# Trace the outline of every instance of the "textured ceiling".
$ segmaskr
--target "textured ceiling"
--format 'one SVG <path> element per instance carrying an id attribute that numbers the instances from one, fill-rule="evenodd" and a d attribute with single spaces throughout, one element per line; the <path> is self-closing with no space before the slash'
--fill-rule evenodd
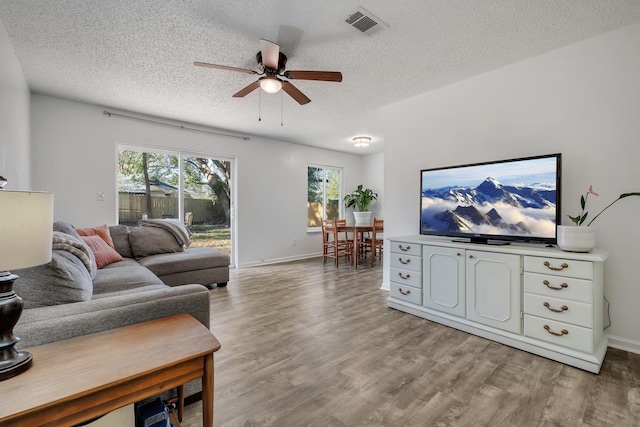
<path id="1" fill-rule="evenodd" d="M 380 110 L 382 106 L 640 21 L 640 0 L 407 0 L 402 2 L 383 0 L 335 0 L 313 1 L 289 0 L 178 0 L 1 0 L 0 17 L 32 91 L 128 111 L 204 125 L 236 132 L 354 153 L 382 152 L 384 139 Z M 302 107 L 286 95 L 254 92 L 244 98 L 231 98 L 233 94 L 257 78 L 253 75 L 192 66 L 195 60 L 256 70 L 255 58 L 261 38 L 281 43 L 289 57 L 287 69 L 341 71 L 344 82 L 336 83 L 297 80 L 292 82 L 313 101 Z M 367 37 L 343 22 L 360 5 L 389 25 L 382 31 Z M 354 149 L 350 139 L 361 134 L 374 138 L 369 148 Z"/>

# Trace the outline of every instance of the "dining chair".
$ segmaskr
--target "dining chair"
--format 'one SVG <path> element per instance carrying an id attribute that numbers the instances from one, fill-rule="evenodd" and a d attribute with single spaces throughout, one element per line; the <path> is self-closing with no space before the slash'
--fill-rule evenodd
<path id="1" fill-rule="evenodd" d="M 191 227 L 193 223 L 193 213 L 191 212 L 186 212 L 185 215 L 184 220 L 184 224 L 187 228 L 191 228 Z"/>
<path id="2" fill-rule="evenodd" d="M 353 250 L 352 249 L 352 242 L 346 238 L 340 238 L 339 226 L 342 225 L 342 221 L 324 219 L 322 222 L 323 250 L 323 264 L 326 263 L 327 258 L 335 258 L 336 269 L 339 265 L 339 259 L 342 255 L 351 262 Z"/>
<path id="3" fill-rule="evenodd" d="M 376 257 L 381 260 L 383 255 L 384 236 L 383 238 L 384 226 L 384 219 L 373 218 L 372 229 L 370 237 L 364 239 L 360 244 L 362 253 L 371 252 L 371 267 L 374 268 Z"/>
<path id="4" fill-rule="evenodd" d="M 351 242 L 352 240 L 349 235 L 349 231 L 345 230 L 341 230 L 343 231 L 338 231 L 338 234 L 339 240 L 345 240 Z M 347 224 L 347 220 L 345 219 L 335 219 L 335 224 L 337 227 L 346 226 Z M 340 236 L 341 233 L 343 233 L 343 236 Z"/>

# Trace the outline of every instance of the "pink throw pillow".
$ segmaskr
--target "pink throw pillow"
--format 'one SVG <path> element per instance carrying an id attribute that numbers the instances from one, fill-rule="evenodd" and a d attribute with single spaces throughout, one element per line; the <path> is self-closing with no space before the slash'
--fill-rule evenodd
<path id="1" fill-rule="evenodd" d="M 91 236 L 81 236 L 84 241 L 94 254 L 96 261 L 97 267 L 101 268 L 112 263 L 123 260 L 122 256 L 105 242 L 99 235 L 95 235 Z"/>
<path id="2" fill-rule="evenodd" d="M 102 238 L 111 248 L 115 249 L 113 241 L 110 235 L 109 229 L 107 224 L 103 224 L 105 225 L 94 227 L 76 228 L 76 230 L 80 236 L 98 236 Z"/>

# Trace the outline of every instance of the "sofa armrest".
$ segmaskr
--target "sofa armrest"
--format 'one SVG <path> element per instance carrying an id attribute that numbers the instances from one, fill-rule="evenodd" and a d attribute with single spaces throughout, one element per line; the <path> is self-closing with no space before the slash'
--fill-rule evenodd
<path id="1" fill-rule="evenodd" d="M 143 288 L 139 288 L 130 293 L 118 293 L 87 301 L 75 303 L 26 309 L 14 329 L 14 334 L 21 339 L 15 348 L 25 348 L 129 325 L 181 313 L 190 314 L 208 328 L 210 328 L 209 295 L 208 288 L 194 284 L 177 287 L 153 285 Z"/>

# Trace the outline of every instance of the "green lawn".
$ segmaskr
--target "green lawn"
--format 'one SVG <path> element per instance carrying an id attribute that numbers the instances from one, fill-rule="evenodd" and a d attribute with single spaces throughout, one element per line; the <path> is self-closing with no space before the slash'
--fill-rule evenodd
<path id="1" fill-rule="evenodd" d="M 191 237 L 192 247 L 203 247 L 203 246 L 216 248 L 227 253 L 231 253 L 230 227 L 226 226 L 206 224 L 193 224 L 191 228 L 192 233 Z"/>

